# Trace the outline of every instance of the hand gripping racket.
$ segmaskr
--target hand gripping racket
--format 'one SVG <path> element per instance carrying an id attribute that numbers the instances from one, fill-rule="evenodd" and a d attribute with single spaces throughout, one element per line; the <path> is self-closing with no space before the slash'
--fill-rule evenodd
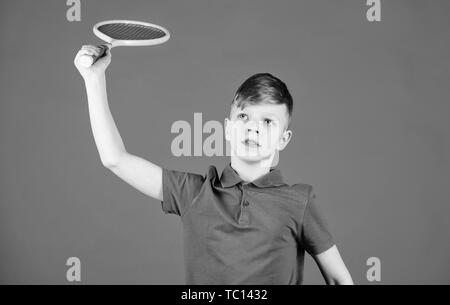
<path id="1" fill-rule="evenodd" d="M 107 48 L 110 49 L 119 46 L 146 46 L 162 44 L 170 38 L 170 34 L 168 30 L 158 25 L 144 22 L 128 20 L 112 20 L 100 22 L 94 25 L 93 30 L 94 34 L 107 43 L 99 46 L 104 46 L 102 53 L 97 56 L 85 55 L 81 56 L 80 61 L 81 65 L 85 67 L 89 67 L 105 54 Z"/>

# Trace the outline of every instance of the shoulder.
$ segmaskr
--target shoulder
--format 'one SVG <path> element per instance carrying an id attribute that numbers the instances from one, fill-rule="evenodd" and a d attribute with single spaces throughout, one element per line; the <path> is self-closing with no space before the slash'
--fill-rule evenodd
<path id="1" fill-rule="evenodd" d="M 308 202 L 310 197 L 313 193 L 313 189 L 312 185 L 303 183 L 296 183 L 298 184 L 289 185 L 285 185 L 285 190 L 290 192 L 292 197 L 297 201 L 304 207 Z"/>
<path id="2" fill-rule="evenodd" d="M 312 192 L 313 188 L 312 185 L 308 184 L 299 183 L 291 186 L 291 188 L 292 188 L 302 196 L 309 197 Z"/>
<path id="3" fill-rule="evenodd" d="M 187 171 L 174 170 L 169 168 L 163 168 L 163 175 L 166 180 L 173 180 L 181 182 L 192 182 L 198 184 L 202 184 L 216 180 L 218 180 L 219 175 L 218 174 L 217 169 L 214 165 L 209 165 L 205 173 L 203 174 Z"/>

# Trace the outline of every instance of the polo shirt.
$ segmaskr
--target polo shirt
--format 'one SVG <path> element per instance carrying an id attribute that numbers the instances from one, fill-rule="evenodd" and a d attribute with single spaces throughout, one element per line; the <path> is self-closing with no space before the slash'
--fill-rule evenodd
<path id="1" fill-rule="evenodd" d="M 183 226 L 183 245 L 186 284 L 191 285 L 248 285 L 301 285 L 303 280 L 303 268 L 305 251 L 312 255 L 316 255 L 330 248 L 334 243 L 326 222 L 319 208 L 315 202 L 315 194 L 311 185 L 305 184 L 288 185 L 283 180 L 279 169 L 272 168 L 267 174 L 249 183 L 245 183 L 228 163 L 219 177 L 215 166 L 209 166 L 205 175 L 179 171 L 163 168 L 163 200 L 161 204 L 163 213 L 180 215 Z"/>

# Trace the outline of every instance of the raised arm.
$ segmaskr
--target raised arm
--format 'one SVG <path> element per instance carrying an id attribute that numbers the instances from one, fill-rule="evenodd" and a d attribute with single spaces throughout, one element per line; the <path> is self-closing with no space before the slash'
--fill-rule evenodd
<path id="1" fill-rule="evenodd" d="M 158 166 L 148 161 L 136 156 L 129 154 L 126 150 L 109 108 L 107 96 L 105 72 L 111 61 L 111 52 L 107 50 L 106 55 L 97 61 L 95 64 L 88 68 L 83 67 L 80 63 L 80 57 L 86 54 L 93 55 L 98 55 L 101 50 L 98 46 L 85 45 L 80 49 L 75 58 L 74 63 L 84 80 L 87 94 L 89 112 L 91 127 L 96 145 L 102 164 L 109 169 L 126 182 L 145 194 L 159 200 L 162 200 L 162 169 Z"/>

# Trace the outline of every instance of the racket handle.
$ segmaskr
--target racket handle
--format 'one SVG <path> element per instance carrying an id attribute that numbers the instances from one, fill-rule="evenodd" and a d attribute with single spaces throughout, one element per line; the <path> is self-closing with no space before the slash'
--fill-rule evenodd
<path id="1" fill-rule="evenodd" d="M 106 50 L 110 48 L 110 45 L 103 44 L 103 45 L 98 46 L 102 48 L 102 49 L 101 53 L 97 56 L 93 55 L 84 55 L 80 57 L 80 63 L 83 67 L 87 68 L 94 64 L 95 62 L 106 54 Z"/>

